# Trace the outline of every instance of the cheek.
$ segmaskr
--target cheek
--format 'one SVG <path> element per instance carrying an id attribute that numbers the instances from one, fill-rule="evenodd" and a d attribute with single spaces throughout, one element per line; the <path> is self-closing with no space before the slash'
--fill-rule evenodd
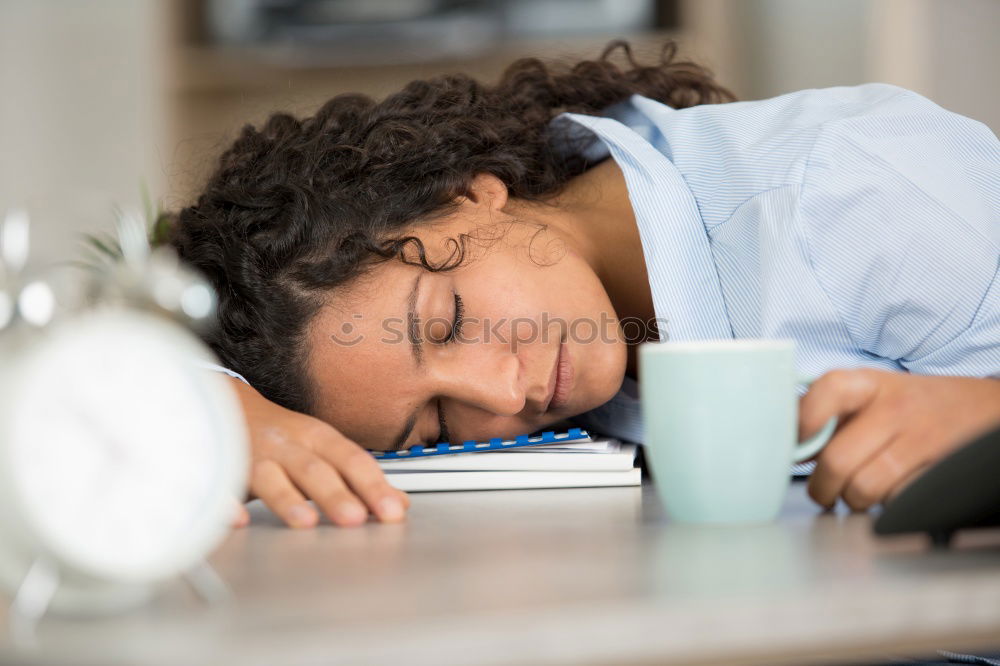
<path id="1" fill-rule="evenodd" d="M 539 265 L 513 253 L 500 253 L 504 256 L 492 256 L 471 266 L 458 276 L 456 285 L 467 294 L 466 301 L 480 309 L 482 316 L 503 317 L 508 319 L 527 318 L 538 320 L 546 313 L 552 318 L 560 318 L 568 322 L 578 318 L 599 320 L 602 315 L 614 317 L 614 310 L 606 291 L 597 276 L 583 260 L 569 252 L 550 265 Z"/>
<path id="2" fill-rule="evenodd" d="M 556 264 L 549 267 L 539 268 L 536 278 L 536 288 L 550 307 L 572 318 L 600 320 L 615 316 L 615 311 L 606 290 L 597 275 L 585 261 L 573 252 L 569 252 Z"/>
<path id="3" fill-rule="evenodd" d="M 621 341 L 603 339 L 599 341 L 588 343 L 581 341 L 574 346 L 575 358 L 579 360 L 575 367 L 577 371 L 580 402 L 576 406 L 580 412 L 594 408 L 611 399 L 620 388 L 625 375 L 627 360 L 627 346 Z M 608 337 L 614 336 L 615 330 L 602 335 Z"/>
<path id="4" fill-rule="evenodd" d="M 578 413 L 598 406 L 611 399 L 619 389 L 623 380 L 627 363 L 627 346 L 621 338 L 615 310 L 605 288 L 591 268 L 580 257 L 570 254 L 563 261 L 566 268 L 549 279 L 552 303 L 569 323 L 567 331 L 573 357 L 578 392 L 573 406 Z"/>
<path id="5" fill-rule="evenodd" d="M 621 386 L 627 362 L 627 347 L 621 339 L 613 305 L 599 278 L 581 258 L 568 253 L 550 267 L 526 263 L 524 259 L 512 258 L 498 264 L 484 262 L 477 273 L 469 272 L 467 285 L 469 309 L 479 319 L 493 323 L 502 319 L 508 322 L 522 318 L 541 323 L 547 315 L 549 322 L 557 320 L 565 329 L 573 358 L 577 389 L 571 405 L 577 413 L 589 410 L 609 400 Z M 517 336 L 520 341 L 526 328 L 521 327 Z M 530 358 L 535 350 L 528 349 L 523 352 Z M 538 340 L 543 345 L 550 337 Z M 548 360 L 548 350 L 541 354 Z"/>

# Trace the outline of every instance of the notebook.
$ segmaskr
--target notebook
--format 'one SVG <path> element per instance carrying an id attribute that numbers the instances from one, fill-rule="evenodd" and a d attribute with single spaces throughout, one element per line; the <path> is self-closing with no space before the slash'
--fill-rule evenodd
<path id="1" fill-rule="evenodd" d="M 480 442 L 469 440 L 457 445 L 452 445 L 446 442 L 442 442 L 432 446 L 414 446 L 410 448 L 397 451 L 368 451 L 377 460 L 408 459 L 420 457 L 463 454 L 473 452 L 492 451 L 560 443 L 571 441 L 581 441 L 590 439 L 587 431 L 579 428 L 572 428 L 563 433 L 557 433 L 553 431 L 547 431 L 537 435 L 519 435 L 512 439 L 493 438 L 486 441 Z"/>
<path id="2" fill-rule="evenodd" d="M 620 486 L 641 485 L 641 470 L 635 467 L 636 446 L 611 439 L 595 440 L 585 436 L 572 441 L 499 449 L 472 450 L 460 455 L 436 456 L 419 456 L 408 459 L 384 459 L 378 460 L 389 483 L 405 492 Z"/>

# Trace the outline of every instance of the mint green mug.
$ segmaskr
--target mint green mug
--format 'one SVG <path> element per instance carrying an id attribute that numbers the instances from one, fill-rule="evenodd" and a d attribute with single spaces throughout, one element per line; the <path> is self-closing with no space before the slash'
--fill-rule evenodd
<path id="1" fill-rule="evenodd" d="M 810 385 L 813 379 L 796 376 L 794 339 L 733 339 L 680 342 L 646 343 L 639 348 L 639 376 L 645 435 L 645 452 L 651 466 L 659 496 L 672 520 L 694 523 L 742 523 L 771 521 L 778 515 L 789 485 L 792 464 L 814 457 L 827 444 L 837 425 L 836 417 L 830 419 L 819 432 L 804 442 L 797 443 L 798 417 L 797 385 Z"/>

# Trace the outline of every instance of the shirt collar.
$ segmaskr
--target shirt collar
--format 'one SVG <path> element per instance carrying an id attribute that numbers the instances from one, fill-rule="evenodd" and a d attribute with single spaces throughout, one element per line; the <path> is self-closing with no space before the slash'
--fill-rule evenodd
<path id="1" fill-rule="evenodd" d="M 631 128 L 613 118 L 565 113 L 556 118 L 562 122 L 573 122 L 591 132 L 602 142 L 623 173 L 641 239 L 655 312 L 659 322 L 661 339 L 670 341 L 733 338 L 733 331 L 727 315 L 717 271 L 706 230 L 694 196 L 677 168 L 667 157 Z M 635 101 L 652 101 L 636 96 Z"/>

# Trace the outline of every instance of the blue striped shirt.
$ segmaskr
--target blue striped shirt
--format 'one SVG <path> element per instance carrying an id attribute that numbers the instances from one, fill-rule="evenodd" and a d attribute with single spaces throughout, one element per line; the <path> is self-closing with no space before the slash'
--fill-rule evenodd
<path id="1" fill-rule="evenodd" d="M 563 114 L 559 118 L 594 160 L 612 156 L 624 174 L 644 252 L 656 317 L 668 323 L 661 335 L 670 340 L 726 338 L 791 338 L 797 341 L 797 370 L 813 377 L 835 368 L 869 367 L 926 374 L 988 376 L 1000 374 L 1000 142 L 984 124 L 945 110 L 916 93 L 882 83 L 795 92 L 768 100 L 701 106 L 678 110 L 638 95 L 598 116 Z M 628 378 L 616 398 L 579 418 L 587 427 L 632 441 L 643 441 L 637 389 Z"/>

